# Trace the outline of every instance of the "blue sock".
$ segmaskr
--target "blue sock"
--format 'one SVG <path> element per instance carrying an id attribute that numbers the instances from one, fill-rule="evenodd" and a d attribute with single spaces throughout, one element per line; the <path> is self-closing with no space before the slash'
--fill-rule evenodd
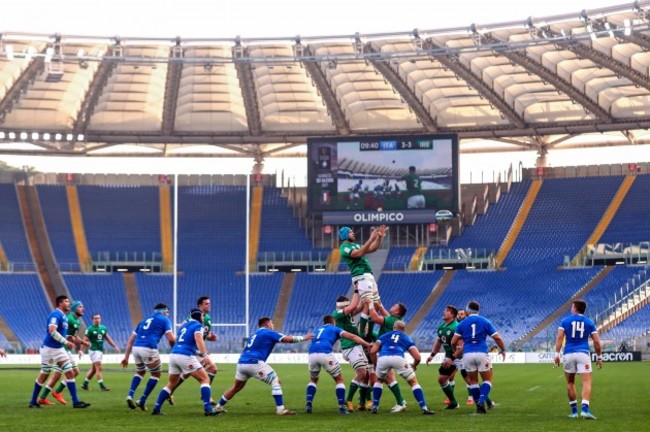
<path id="1" fill-rule="evenodd" d="M 570 406 L 572 415 L 573 414 L 577 414 L 577 401 L 573 400 L 575 401 L 570 401 Z"/>
<path id="2" fill-rule="evenodd" d="M 154 407 L 153 411 L 158 412 L 160 412 L 162 406 L 164 402 L 168 399 L 171 392 L 167 387 L 164 387 L 160 392 Z"/>
<path id="3" fill-rule="evenodd" d="M 67 382 L 67 387 L 72 399 L 73 403 L 73 404 L 77 404 L 79 401 L 77 393 L 76 383 L 74 379 L 70 380 L 66 380 Z"/>
<path id="4" fill-rule="evenodd" d="M 306 402 L 308 403 L 312 403 L 315 396 L 317 389 L 317 385 L 312 382 L 311 382 L 307 385 L 306 392 Z"/>
<path id="5" fill-rule="evenodd" d="M 378 407 L 383 391 L 383 386 L 381 385 L 376 385 L 374 386 L 373 387 L 373 407 Z"/>
<path id="6" fill-rule="evenodd" d="M 344 384 L 337 384 L 336 387 L 335 391 L 339 406 L 340 405 L 345 405 L 345 394 L 346 390 Z"/>
<path id="7" fill-rule="evenodd" d="M 201 398 L 203 402 L 205 411 L 209 411 L 212 410 L 211 403 L 210 405 L 211 393 L 211 388 L 209 384 L 202 384 L 200 388 L 201 394 Z"/>
<path id="8" fill-rule="evenodd" d="M 229 400 L 227 399 L 222 395 L 218 403 L 218 406 L 221 407 L 227 404 Z"/>
<path id="9" fill-rule="evenodd" d="M 480 389 L 480 401 L 481 403 L 485 403 L 486 399 L 490 392 L 492 387 L 491 382 L 487 381 L 485 381 L 481 384 Z"/>
<path id="10" fill-rule="evenodd" d="M 415 398 L 418 402 L 421 408 L 425 408 L 426 407 L 426 403 L 423 392 L 420 386 L 418 385 L 417 385 L 412 388 L 412 392 Z"/>
<path id="11" fill-rule="evenodd" d="M 37 400 L 42 388 L 44 386 L 36 381 L 34 385 L 34 388 L 32 398 L 30 402 L 32 404 L 37 404 Z"/>
<path id="12" fill-rule="evenodd" d="M 470 387 L 471 393 L 475 403 L 479 402 L 481 394 L 480 388 L 479 388 L 478 384 L 473 384 L 475 385 L 470 385 Z"/>
<path id="13" fill-rule="evenodd" d="M 150 377 L 147 383 L 144 391 L 143 394 L 140 399 L 141 403 L 145 403 L 147 399 L 156 386 L 159 380 L 159 378 L 155 377 Z"/>
<path id="14" fill-rule="evenodd" d="M 278 395 L 274 394 L 273 397 L 275 401 L 276 407 L 279 407 L 284 405 L 283 402 L 283 395 L 281 394 Z"/>
<path id="15" fill-rule="evenodd" d="M 139 375 L 135 374 L 132 379 L 128 395 L 128 397 L 132 399 L 134 396 L 135 392 L 137 389 L 143 378 Z"/>
<path id="16" fill-rule="evenodd" d="M 583 403 L 581 405 L 582 409 L 582 412 L 589 412 L 589 405 L 588 401 L 586 404 L 583 400 Z"/>

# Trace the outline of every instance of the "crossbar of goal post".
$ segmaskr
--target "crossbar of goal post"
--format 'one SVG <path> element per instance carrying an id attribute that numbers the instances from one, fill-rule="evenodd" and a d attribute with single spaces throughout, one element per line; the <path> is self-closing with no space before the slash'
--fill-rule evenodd
<path id="1" fill-rule="evenodd" d="M 228 324 L 224 323 L 219 324 L 213 323 L 212 327 L 223 327 L 232 326 L 245 328 L 245 337 L 249 337 L 250 293 L 250 270 L 249 255 L 250 233 L 250 187 L 250 173 L 246 177 L 246 237 L 245 260 L 245 322 Z M 174 334 L 176 334 L 178 326 L 178 314 L 177 310 L 178 296 L 178 273 L 177 269 L 178 255 L 178 173 L 174 174 L 174 203 L 173 250 L 173 318 Z"/>

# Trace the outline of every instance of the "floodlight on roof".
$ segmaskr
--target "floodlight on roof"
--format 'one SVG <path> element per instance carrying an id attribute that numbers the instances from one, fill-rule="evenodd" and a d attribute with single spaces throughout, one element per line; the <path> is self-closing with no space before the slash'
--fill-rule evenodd
<path id="1" fill-rule="evenodd" d="M 74 139 L 74 135 L 72 134 L 67 134 L 66 136 L 66 140 L 68 141 L 72 141 Z"/>
<path id="2" fill-rule="evenodd" d="M 60 133 L 56 133 L 54 137 L 56 141 L 60 141 L 62 138 L 62 134 Z"/>
<path id="3" fill-rule="evenodd" d="M 20 139 L 24 141 L 25 140 L 29 137 L 28 136 L 27 132 L 21 132 L 20 135 Z"/>
<path id="4" fill-rule="evenodd" d="M 39 138 L 39 133 L 37 132 L 33 132 L 31 135 L 31 139 L 34 140 L 38 140 Z"/>
<path id="5" fill-rule="evenodd" d="M 8 134 L 8 138 L 12 140 L 13 140 L 17 137 L 16 136 L 15 132 L 9 132 Z"/>
<path id="6" fill-rule="evenodd" d="M 0 139 L 4 139 L 6 135 L 4 131 L 0 131 Z"/>
<path id="7" fill-rule="evenodd" d="M 626 19 L 624 21 L 624 34 L 625 36 L 629 36 L 632 34 L 632 30 L 631 21 L 632 20 Z"/>
<path id="8" fill-rule="evenodd" d="M 76 56 L 80 58 L 85 56 L 85 50 L 82 48 L 81 48 L 77 51 Z"/>
<path id="9" fill-rule="evenodd" d="M 48 133 L 44 133 L 42 138 L 44 139 L 42 140 L 46 140 L 46 141 L 50 139 L 50 134 Z"/>
<path id="10" fill-rule="evenodd" d="M 77 137 L 77 141 L 84 141 L 85 137 L 85 135 L 83 134 L 78 134 Z"/>
<path id="11" fill-rule="evenodd" d="M 45 63 L 50 63 L 52 60 L 54 54 L 54 50 L 52 47 L 48 47 L 46 50 L 44 60 Z"/>
<path id="12" fill-rule="evenodd" d="M 30 61 L 34 54 L 35 54 L 36 50 L 33 46 L 28 46 L 25 50 L 25 55 L 24 57 L 26 61 Z"/>

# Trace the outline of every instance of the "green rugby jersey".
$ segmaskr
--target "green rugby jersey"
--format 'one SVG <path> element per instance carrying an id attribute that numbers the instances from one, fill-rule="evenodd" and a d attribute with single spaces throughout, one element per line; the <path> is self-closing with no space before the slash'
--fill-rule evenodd
<path id="1" fill-rule="evenodd" d="M 340 328 L 347 332 L 359 336 L 358 330 L 354 321 L 354 317 L 351 315 L 345 315 L 343 310 L 335 310 L 332 314 L 335 319 L 335 325 Z M 359 344 L 349 339 L 341 338 L 341 349 L 343 350 L 351 348 Z"/>
<path id="2" fill-rule="evenodd" d="M 98 327 L 93 325 L 87 328 L 85 335 L 90 341 L 91 345 L 89 350 L 100 351 L 104 351 L 104 341 L 107 334 L 107 329 L 104 325 L 100 324 Z"/>
<path id="3" fill-rule="evenodd" d="M 349 269 L 352 277 L 362 275 L 365 273 L 372 273 L 372 269 L 365 255 L 358 258 L 352 258 L 351 254 L 353 250 L 356 250 L 362 248 L 359 244 L 346 241 L 340 245 L 340 251 L 341 259 L 345 262 Z"/>
<path id="4" fill-rule="evenodd" d="M 445 357 L 450 358 L 452 357 L 454 350 L 451 345 L 451 339 L 452 339 L 458 324 L 457 320 L 453 320 L 452 322 L 448 324 L 444 322 L 438 327 L 437 333 L 438 337 L 442 343 L 442 346 L 445 352 Z"/>

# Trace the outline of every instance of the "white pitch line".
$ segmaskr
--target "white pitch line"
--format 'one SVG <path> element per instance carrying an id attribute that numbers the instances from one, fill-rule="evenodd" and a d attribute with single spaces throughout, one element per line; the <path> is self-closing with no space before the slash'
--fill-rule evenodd
<path id="1" fill-rule="evenodd" d="M 526 391 L 530 392 L 534 391 L 540 388 L 540 386 L 536 386 L 532 387 Z"/>

